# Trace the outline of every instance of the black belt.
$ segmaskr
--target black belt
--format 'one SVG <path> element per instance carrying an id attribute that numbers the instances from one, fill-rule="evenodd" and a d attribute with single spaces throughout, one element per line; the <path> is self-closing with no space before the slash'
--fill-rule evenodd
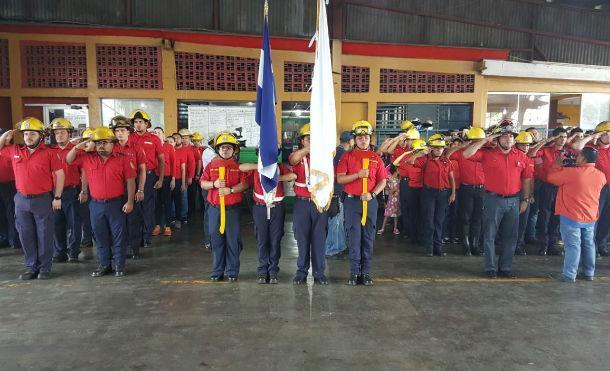
<path id="1" fill-rule="evenodd" d="M 438 189 L 430 187 L 424 186 L 425 189 L 436 191 L 440 192 L 450 190 L 450 188 L 442 188 Z"/>
<path id="2" fill-rule="evenodd" d="M 401 176 L 400 181 L 409 181 L 409 178 L 407 177 L 402 177 Z"/>
<path id="3" fill-rule="evenodd" d="M 92 198 L 91 200 L 97 203 L 109 203 L 114 201 L 121 200 L 124 198 L 124 195 L 120 195 L 122 196 L 114 197 L 115 198 L 102 199 Z"/>
<path id="4" fill-rule="evenodd" d="M 270 208 L 273 208 L 282 204 L 282 201 L 275 201 L 277 202 L 273 202 L 270 206 Z M 266 204 L 257 202 L 255 202 L 254 205 L 257 206 L 266 207 Z"/>
<path id="5" fill-rule="evenodd" d="M 461 186 L 462 187 L 466 187 L 476 189 L 483 189 L 484 187 L 484 185 L 480 184 L 482 185 L 471 185 L 462 183 Z"/>
<path id="6" fill-rule="evenodd" d="M 43 193 L 39 194 L 32 194 L 28 195 L 18 192 L 19 195 L 27 199 L 31 199 L 43 197 L 49 195 L 50 197 L 50 192 Z"/>
<path id="7" fill-rule="evenodd" d="M 296 199 L 308 202 L 311 202 L 311 198 L 306 197 L 296 196 Z"/>
<path id="8" fill-rule="evenodd" d="M 503 195 L 488 191 L 485 192 L 489 194 L 489 195 L 496 196 L 502 198 L 511 198 L 518 197 L 519 195 L 519 193 L 511 195 Z"/>
<path id="9" fill-rule="evenodd" d="M 347 198 L 356 198 L 360 199 L 361 195 L 355 195 L 347 194 L 347 193 L 345 194 Z"/>
<path id="10" fill-rule="evenodd" d="M 147 176 L 149 174 L 155 173 L 154 172 L 155 170 L 150 170 L 146 171 Z"/>

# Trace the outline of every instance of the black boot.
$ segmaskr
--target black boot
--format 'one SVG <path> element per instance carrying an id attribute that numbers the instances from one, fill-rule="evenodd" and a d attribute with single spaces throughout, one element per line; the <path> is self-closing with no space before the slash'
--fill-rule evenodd
<path id="1" fill-rule="evenodd" d="M 479 256 L 481 255 L 481 251 L 478 238 L 474 237 L 475 238 L 472 238 L 470 245 L 471 254 L 475 256 Z"/>
<path id="2" fill-rule="evenodd" d="M 462 241 L 463 247 L 463 251 L 465 256 L 471 256 L 472 254 L 472 250 L 469 238 L 466 236 L 465 236 Z"/>

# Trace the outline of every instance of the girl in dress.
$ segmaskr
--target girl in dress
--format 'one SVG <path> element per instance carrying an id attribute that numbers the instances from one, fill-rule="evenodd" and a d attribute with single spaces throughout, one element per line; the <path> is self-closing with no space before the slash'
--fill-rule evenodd
<path id="1" fill-rule="evenodd" d="M 391 176 L 388 179 L 385 190 L 388 196 L 385 209 L 383 223 L 381 229 L 378 230 L 377 234 L 380 235 L 384 233 L 387 222 L 388 222 L 389 218 L 394 218 L 394 225 L 393 234 L 397 235 L 401 234 L 398 228 L 398 223 L 401 213 L 400 209 L 399 192 L 400 176 L 397 169 L 394 165 L 390 165 Z"/>

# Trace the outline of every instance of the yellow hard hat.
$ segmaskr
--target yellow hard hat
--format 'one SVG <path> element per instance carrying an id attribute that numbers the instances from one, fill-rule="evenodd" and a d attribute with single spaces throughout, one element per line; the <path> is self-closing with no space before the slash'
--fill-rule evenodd
<path id="1" fill-rule="evenodd" d="M 92 128 L 86 128 L 82 133 L 82 138 L 85 139 L 90 139 L 94 131 Z"/>
<path id="2" fill-rule="evenodd" d="M 373 131 L 372 126 L 369 122 L 364 120 L 359 120 L 361 121 L 356 121 L 352 126 L 352 131 L 355 136 L 366 135 L 371 135 Z"/>
<path id="3" fill-rule="evenodd" d="M 151 124 L 151 123 L 149 115 L 144 111 L 139 109 L 132 111 L 130 114 L 130 119 L 133 124 L 134 120 L 139 118 L 145 120 L 150 128 Z"/>
<path id="4" fill-rule="evenodd" d="M 610 121 L 604 121 L 600 123 L 595 127 L 595 133 L 602 132 L 610 131 Z"/>
<path id="5" fill-rule="evenodd" d="M 183 128 L 178 131 L 178 134 L 181 136 L 188 136 L 190 137 L 192 135 L 190 131 L 187 129 Z"/>
<path id="6" fill-rule="evenodd" d="M 215 148 L 219 147 L 220 145 L 227 144 L 233 144 L 236 148 L 239 144 L 237 140 L 233 134 L 229 132 L 222 132 L 218 134 L 217 135 L 215 141 Z"/>
<path id="7" fill-rule="evenodd" d="M 198 132 L 194 132 L 192 136 L 192 140 L 195 141 L 199 141 L 203 140 L 203 139 L 202 135 Z"/>
<path id="8" fill-rule="evenodd" d="M 45 128 L 43 122 L 35 118 L 31 117 L 28 117 L 17 123 L 18 129 L 18 131 L 22 132 L 25 131 L 36 131 L 41 133 L 45 133 Z"/>
<path id="9" fill-rule="evenodd" d="M 55 119 L 51 121 L 50 126 L 51 130 L 60 130 L 62 129 L 70 131 L 74 129 L 72 124 L 68 119 L 64 118 L 55 118 Z"/>
<path id="10" fill-rule="evenodd" d="M 414 128 L 414 124 L 410 120 L 406 120 L 402 122 L 401 126 L 401 130 L 403 131 L 407 131 L 411 129 L 412 128 Z"/>
<path id="11" fill-rule="evenodd" d="M 515 143 L 520 144 L 532 144 L 533 142 L 533 136 L 528 132 L 523 131 L 519 133 L 518 134 L 515 138 Z"/>
<path id="12" fill-rule="evenodd" d="M 466 137 L 470 140 L 485 139 L 486 135 L 485 136 L 485 132 L 482 128 L 478 127 L 471 127 L 468 131 Z"/>
<path id="13" fill-rule="evenodd" d="M 130 131 L 133 132 L 134 130 L 133 121 L 129 120 L 127 117 L 120 115 L 116 116 L 114 116 L 111 120 L 109 127 L 112 131 L 118 128 L 126 128 Z"/>
<path id="14" fill-rule="evenodd" d="M 105 140 L 112 141 L 116 140 L 116 138 L 113 131 L 109 128 L 105 127 L 100 127 L 96 129 L 92 132 L 91 139 L 94 142 Z"/>
<path id="15" fill-rule="evenodd" d="M 433 147 L 445 147 L 446 143 L 445 138 L 443 134 L 438 133 L 431 136 L 428 141 L 428 146 Z"/>
<path id="16" fill-rule="evenodd" d="M 302 136 L 310 135 L 311 130 L 310 129 L 310 123 L 307 123 L 301 127 L 299 131 L 299 137 L 304 137 Z"/>
<path id="17" fill-rule="evenodd" d="M 420 139 L 420 134 L 418 130 L 414 127 L 412 127 L 406 131 L 406 138 L 408 139 L 415 140 Z"/>
<path id="18" fill-rule="evenodd" d="M 413 141 L 412 146 L 412 150 L 415 151 L 420 150 L 426 148 L 427 145 L 425 140 L 421 139 L 417 139 Z"/>

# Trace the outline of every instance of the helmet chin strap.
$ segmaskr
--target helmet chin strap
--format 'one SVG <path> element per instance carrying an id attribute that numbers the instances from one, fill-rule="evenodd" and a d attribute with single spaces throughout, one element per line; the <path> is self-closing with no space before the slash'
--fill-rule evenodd
<path id="1" fill-rule="evenodd" d="M 501 144 L 499 140 L 497 142 L 498 146 L 504 150 L 510 150 L 510 147 L 505 147 Z"/>
<path id="2" fill-rule="evenodd" d="M 41 136 L 39 140 L 33 145 L 27 145 L 27 148 L 33 150 L 37 148 L 38 148 L 42 141 L 44 137 Z"/>

